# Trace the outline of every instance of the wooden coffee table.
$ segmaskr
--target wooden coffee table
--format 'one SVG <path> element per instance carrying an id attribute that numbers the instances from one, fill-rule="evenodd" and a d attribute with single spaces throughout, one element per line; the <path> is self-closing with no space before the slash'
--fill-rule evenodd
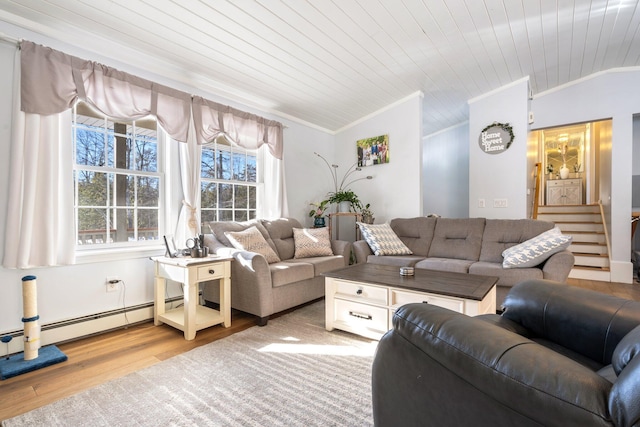
<path id="1" fill-rule="evenodd" d="M 423 302 L 443 307 L 472 316 L 496 312 L 496 277 L 422 269 L 415 269 L 414 276 L 401 276 L 399 267 L 364 263 L 325 273 L 326 329 L 330 331 L 336 328 L 377 340 L 392 327 L 392 317 L 397 308 L 408 303 Z"/>

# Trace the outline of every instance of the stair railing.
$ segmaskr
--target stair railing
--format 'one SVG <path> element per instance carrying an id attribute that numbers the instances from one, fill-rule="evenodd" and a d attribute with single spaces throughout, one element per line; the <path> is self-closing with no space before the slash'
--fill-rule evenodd
<path id="1" fill-rule="evenodd" d="M 607 248 L 607 254 L 610 261 L 611 259 L 611 249 L 609 236 L 608 232 L 607 223 L 605 219 L 605 217 L 603 205 L 601 200 L 598 200 L 598 204 L 600 211 L 601 219 L 603 226 L 605 237 L 606 244 Z"/>
<path id="2" fill-rule="evenodd" d="M 534 175 L 535 182 L 533 202 L 532 211 L 532 219 L 537 219 L 539 202 L 540 191 L 541 181 L 541 163 L 539 162 L 535 164 L 535 170 Z"/>

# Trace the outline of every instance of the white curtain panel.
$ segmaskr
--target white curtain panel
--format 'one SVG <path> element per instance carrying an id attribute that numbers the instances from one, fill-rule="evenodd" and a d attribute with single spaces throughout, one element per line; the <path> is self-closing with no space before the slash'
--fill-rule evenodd
<path id="1" fill-rule="evenodd" d="M 283 160 L 278 159 L 266 151 L 266 147 L 262 145 L 264 172 L 264 199 L 261 204 L 262 208 L 261 217 L 267 219 L 275 219 L 289 216 L 288 205 L 286 194 L 286 190 L 284 166 Z"/>
<path id="2" fill-rule="evenodd" d="M 195 236 L 200 233 L 200 195 L 201 155 L 201 146 L 197 144 L 193 122 L 191 119 L 190 122 L 187 143 L 179 145 L 180 167 L 180 172 L 183 194 L 183 199 L 177 226 L 175 234 L 177 242 L 183 242 L 187 239 Z"/>
<path id="3" fill-rule="evenodd" d="M 20 63 L 17 52 L 14 69 L 14 108 L 12 124 L 11 158 L 9 184 L 9 195 L 3 265 L 6 268 L 30 268 L 35 267 L 73 264 L 75 260 L 75 231 L 73 189 L 73 174 L 71 138 L 71 111 L 44 116 L 20 111 L 20 99 L 18 89 L 20 85 Z"/>

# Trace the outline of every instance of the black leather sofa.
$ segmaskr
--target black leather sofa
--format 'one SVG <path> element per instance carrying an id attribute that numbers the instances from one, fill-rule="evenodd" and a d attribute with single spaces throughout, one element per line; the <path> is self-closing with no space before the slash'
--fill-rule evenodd
<path id="1" fill-rule="evenodd" d="M 516 285 L 506 296 L 504 314 L 470 317 L 429 304 L 409 304 L 398 308 L 393 319 L 394 328 L 380 340 L 374 360 L 372 374 L 373 417 L 376 426 L 519 426 L 640 426 L 640 316 L 640 303 L 571 286 L 543 280 L 529 280 Z"/>

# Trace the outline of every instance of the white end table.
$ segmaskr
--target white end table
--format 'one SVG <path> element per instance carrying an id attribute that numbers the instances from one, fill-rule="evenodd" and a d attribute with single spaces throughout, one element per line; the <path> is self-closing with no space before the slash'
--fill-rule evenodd
<path id="1" fill-rule="evenodd" d="M 162 256 L 150 258 L 155 262 L 154 311 L 154 324 L 158 326 L 164 323 L 183 331 L 186 340 L 193 340 L 198 330 L 221 324 L 229 328 L 231 324 L 231 265 L 232 258 L 228 257 L 212 256 L 201 258 L 171 258 Z M 200 282 L 219 279 L 220 287 L 220 311 L 198 304 Z M 184 284 L 184 303 L 182 307 L 166 311 L 165 294 L 166 278 Z"/>

